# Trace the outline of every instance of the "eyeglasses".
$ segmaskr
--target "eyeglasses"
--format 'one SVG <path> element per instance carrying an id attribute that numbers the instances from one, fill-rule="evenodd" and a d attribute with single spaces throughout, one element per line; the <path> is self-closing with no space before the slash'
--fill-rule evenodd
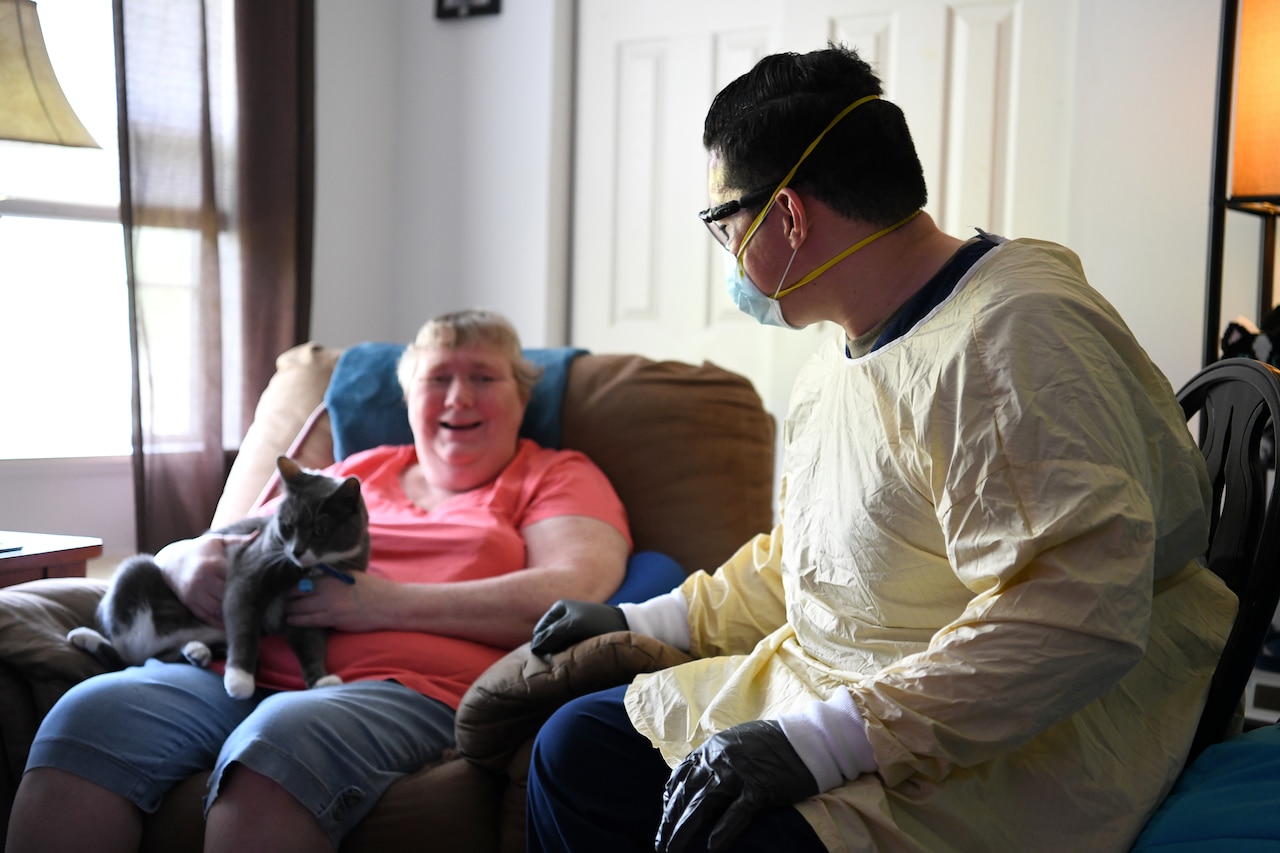
<path id="1" fill-rule="evenodd" d="M 721 246 L 727 248 L 729 238 L 729 234 L 720 221 L 760 202 L 770 197 L 774 190 L 774 184 L 766 187 L 752 191 L 735 200 L 731 200 L 699 212 L 698 216 L 704 223 L 711 234 Z"/>

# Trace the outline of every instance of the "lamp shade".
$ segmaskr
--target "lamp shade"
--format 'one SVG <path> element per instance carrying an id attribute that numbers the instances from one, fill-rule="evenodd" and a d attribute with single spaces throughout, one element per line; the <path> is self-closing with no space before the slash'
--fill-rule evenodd
<path id="1" fill-rule="evenodd" d="M 1231 194 L 1233 199 L 1262 199 L 1280 201 L 1280 0 L 1240 0 L 1233 131 L 1232 181 Z"/>
<path id="2" fill-rule="evenodd" d="M 68 102 L 57 80 L 45 48 L 35 2 L 31 0 L 0 0 L 0 139 L 96 148 L 100 147 L 84 127 Z"/>

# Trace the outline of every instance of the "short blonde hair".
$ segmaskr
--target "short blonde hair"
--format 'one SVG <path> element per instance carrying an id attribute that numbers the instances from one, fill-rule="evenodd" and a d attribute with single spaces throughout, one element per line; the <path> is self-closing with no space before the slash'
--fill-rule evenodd
<path id="1" fill-rule="evenodd" d="M 397 377 L 406 397 L 423 352 L 430 348 L 455 349 L 472 345 L 486 345 L 502 351 L 510 359 L 522 402 L 527 402 L 534 386 L 542 374 L 542 369 L 524 357 L 519 337 L 513 325 L 502 315 L 486 309 L 468 309 L 439 316 L 430 320 L 421 327 L 412 343 L 406 347 L 397 364 Z"/>

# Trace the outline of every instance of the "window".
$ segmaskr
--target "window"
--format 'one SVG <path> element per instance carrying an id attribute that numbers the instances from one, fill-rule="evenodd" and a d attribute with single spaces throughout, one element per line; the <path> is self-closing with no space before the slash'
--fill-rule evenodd
<path id="1" fill-rule="evenodd" d="M 101 146 L 100 150 L 0 141 L 0 379 L 0 459 L 129 455 L 131 447 L 131 392 L 128 309 L 122 232 L 120 226 L 112 4 L 101 0 L 40 0 L 38 8 L 45 43 L 62 88 L 82 122 Z"/>

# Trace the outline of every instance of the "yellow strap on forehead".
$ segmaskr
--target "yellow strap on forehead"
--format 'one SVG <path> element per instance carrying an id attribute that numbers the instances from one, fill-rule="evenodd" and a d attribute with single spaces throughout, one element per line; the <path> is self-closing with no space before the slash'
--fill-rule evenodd
<path id="1" fill-rule="evenodd" d="M 809 145 L 796 163 L 777 186 L 745 234 L 739 248 L 739 254 L 763 220 L 765 215 L 781 190 L 787 186 L 805 160 L 816 148 L 828 132 L 834 128 L 840 121 L 856 108 L 872 100 L 879 99 L 879 95 L 872 94 L 860 98 L 849 105 L 836 115 L 814 140 Z"/>

